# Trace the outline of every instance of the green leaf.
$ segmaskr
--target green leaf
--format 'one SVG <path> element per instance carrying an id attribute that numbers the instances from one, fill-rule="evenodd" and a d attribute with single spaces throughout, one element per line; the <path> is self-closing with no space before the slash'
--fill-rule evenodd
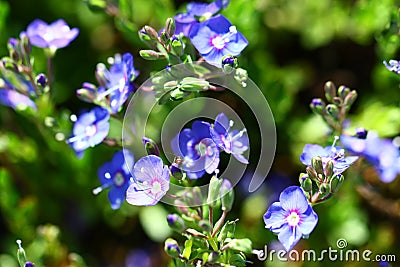
<path id="1" fill-rule="evenodd" d="M 229 248 L 246 253 L 253 253 L 252 246 L 252 242 L 250 239 L 244 238 L 246 239 L 227 239 Z"/>
<path id="2" fill-rule="evenodd" d="M 189 260 L 190 258 L 190 257 L 192 250 L 192 245 L 193 243 L 191 239 L 185 241 L 185 246 L 184 250 L 182 254 L 183 257 Z"/>

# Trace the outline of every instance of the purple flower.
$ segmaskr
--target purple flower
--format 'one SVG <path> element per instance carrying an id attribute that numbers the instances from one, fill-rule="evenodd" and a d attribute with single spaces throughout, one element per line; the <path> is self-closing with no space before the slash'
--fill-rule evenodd
<path id="1" fill-rule="evenodd" d="M 389 63 L 388 63 L 385 61 L 383 61 L 383 63 L 388 70 L 398 74 L 400 74 L 400 62 L 396 60 L 389 60 Z"/>
<path id="2" fill-rule="evenodd" d="M 129 204 L 139 206 L 151 206 L 157 204 L 169 189 L 169 184 L 170 176 L 168 167 L 164 165 L 162 160 L 160 157 L 153 155 L 148 155 L 136 162 L 133 169 L 133 174 L 135 182 L 130 185 L 126 193 L 126 199 Z"/>
<path id="3" fill-rule="evenodd" d="M 249 147 L 249 141 L 248 137 L 246 133 L 246 128 L 240 131 L 236 130 L 230 130 L 231 126 L 233 125 L 233 121 L 230 121 L 224 113 L 221 113 L 216 117 L 214 125 L 210 129 L 211 136 L 214 142 L 223 150 L 227 153 L 232 154 L 236 159 L 245 164 L 248 164 L 248 160 L 242 155 Z"/>
<path id="4" fill-rule="evenodd" d="M 0 104 L 13 108 L 15 110 L 21 110 L 25 109 L 29 107 L 35 110 L 37 110 L 36 104 L 26 95 L 36 96 L 36 94 L 33 85 L 28 81 L 21 76 L 17 74 L 10 72 L 4 72 L 2 78 L 0 78 Z M 12 80 L 16 84 L 12 84 L 8 79 Z M 7 78 L 3 76 L 7 76 Z"/>
<path id="5" fill-rule="evenodd" d="M 136 249 L 128 253 L 125 262 L 125 266 L 128 267 L 150 267 L 152 266 L 151 261 L 151 256 L 146 250 L 140 249 Z"/>
<path id="6" fill-rule="evenodd" d="M 308 202 L 301 188 L 297 186 L 290 186 L 281 193 L 279 198 L 279 202 L 274 202 L 268 209 L 264 216 L 265 227 L 272 231 L 274 234 L 278 234 L 278 239 L 288 252 L 290 251 L 302 237 L 307 237 L 314 229 L 318 221 L 318 217 Z"/>
<path id="7" fill-rule="evenodd" d="M 17 92 L 13 90 L 8 89 L 0 88 L 0 102 L 1 104 L 12 108 L 15 110 L 23 110 L 29 107 L 35 110 L 37 110 L 36 104 L 27 96 L 23 94 Z"/>
<path id="8" fill-rule="evenodd" d="M 134 69 L 133 61 L 133 57 L 129 52 L 122 55 L 116 54 L 114 58 L 109 59 L 112 63 L 108 71 L 105 65 L 101 63 L 97 65 L 96 73 L 96 77 L 101 87 L 97 88 L 92 84 L 84 82 L 82 88 L 77 90 L 77 94 L 80 95 L 85 94 L 84 100 L 95 103 L 109 109 L 111 114 L 114 114 L 120 111 L 121 107 L 125 102 L 134 89 L 133 81 L 139 73 L 138 71 Z M 91 97 L 86 97 L 88 95 Z"/>
<path id="9" fill-rule="evenodd" d="M 400 157 L 399 148 L 395 146 L 390 139 L 381 139 L 374 131 L 369 131 L 365 139 L 362 139 L 355 137 L 345 135 L 341 136 L 341 141 L 346 149 L 354 154 L 365 157 L 370 163 L 374 165 L 378 172 L 381 180 L 386 183 L 393 181 L 400 172 Z"/>
<path id="10" fill-rule="evenodd" d="M 219 164 L 219 151 L 218 147 L 212 139 L 210 133 L 210 129 L 211 125 L 209 123 L 201 121 L 195 121 L 192 125 L 192 129 L 187 128 L 180 132 L 171 142 L 172 149 L 175 155 L 179 156 L 183 159 L 182 166 L 190 179 L 197 179 L 203 176 L 205 172 L 211 174 L 216 170 Z"/>
<path id="11" fill-rule="evenodd" d="M 229 4 L 229 0 L 218 0 L 211 3 L 206 3 L 192 2 L 187 5 L 187 13 L 183 13 L 177 14 L 174 18 L 176 26 L 175 34 L 179 34 L 181 33 L 185 36 L 189 36 L 189 32 L 191 27 L 199 22 L 199 17 L 203 21 L 211 17 Z"/>
<path id="12" fill-rule="evenodd" d="M 79 156 L 86 149 L 97 145 L 101 143 L 105 138 L 108 134 L 110 125 L 109 124 L 109 119 L 110 115 L 106 109 L 100 107 L 96 107 L 91 110 L 81 115 L 77 120 L 74 125 L 73 130 L 73 136 L 68 139 L 67 141 L 77 153 Z"/>
<path id="13" fill-rule="evenodd" d="M 189 37 L 194 46 L 208 63 L 218 67 L 222 67 L 222 58 L 226 55 L 238 56 L 248 44 L 248 42 L 242 34 L 236 30 L 236 27 L 231 24 L 223 15 L 218 15 L 200 23 L 193 25 L 190 30 Z"/>
<path id="14" fill-rule="evenodd" d="M 101 186 L 94 189 L 93 192 L 96 195 L 106 188 L 110 188 L 108 195 L 109 200 L 111 204 L 112 209 L 119 209 L 122 203 L 125 198 L 126 192 L 130 184 L 130 179 L 132 176 L 129 169 L 133 167 L 134 157 L 128 150 L 124 151 L 118 151 L 113 155 L 112 161 L 104 163 L 98 170 L 98 176 Z"/>
<path id="15" fill-rule="evenodd" d="M 313 144 L 306 144 L 300 157 L 300 161 L 307 166 L 311 166 L 312 158 L 317 156 L 321 157 L 322 162 L 324 167 L 329 160 L 332 160 L 334 166 L 333 170 L 335 174 L 339 174 L 343 172 L 359 158 L 356 156 L 351 156 L 345 157 L 344 153 L 345 153 L 344 149 L 337 147 L 333 146 L 323 147 L 319 145 Z"/>
<path id="16" fill-rule="evenodd" d="M 70 29 L 64 20 L 60 19 L 50 24 L 49 24 L 39 19 L 37 19 L 28 25 L 26 33 L 31 43 L 37 47 L 57 49 L 65 47 L 72 41 L 76 38 L 79 32 L 77 28 Z"/>

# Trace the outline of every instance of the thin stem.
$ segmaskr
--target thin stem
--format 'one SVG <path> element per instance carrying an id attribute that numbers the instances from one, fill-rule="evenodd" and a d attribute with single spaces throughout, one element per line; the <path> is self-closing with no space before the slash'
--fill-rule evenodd
<path id="1" fill-rule="evenodd" d="M 211 236 L 214 237 L 222 226 L 223 225 L 226 218 L 228 212 L 225 209 L 222 214 L 215 227 Z"/>
<path id="2" fill-rule="evenodd" d="M 48 86 L 50 89 L 52 84 L 53 78 L 52 80 L 53 72 L 53 62 L 52 60 L 53 58 L 50 54 L 47 58 L 47 76 L 48 82 Z"/>
<path id="3" fill-rule="evenodd" d="M 209 207 L 209 222 L 212 229 L 213 227 L 213 209 L 210 205 Z"/>

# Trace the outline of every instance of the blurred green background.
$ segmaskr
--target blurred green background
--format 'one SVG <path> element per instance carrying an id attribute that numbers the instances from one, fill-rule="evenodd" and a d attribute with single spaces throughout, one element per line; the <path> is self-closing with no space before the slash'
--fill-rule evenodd
<path id="1" fill-rule="evenodd" d="M 400 132 L 399 77 L 385 69 L 382 60 L 398 59 L 400 42 L 399 0 L 233 0 L 222 13 L 249 39 L 249 45 L 239 58 L 240 66 L 247 69 L 250 78 L 261 88 L 273 112 L 277 129 L 277 152 L 271 172 L 262 188 L 252 194 L 246 193 L 246 178 L 237 187 L 237 197 L 231 219 L 239 217 L 238 237 L 250 237 L 255 248 L 273 247 L 276 237 L 264 228 L 262 217 L 270 203 L 285 186 L 297 183 L 298 174 L 304 170 L 298 159 L 305 143 L 324 143 L 326 128 L 321 120 L 310 112 L 308 105 L 313 97 L 323 97 L 323 85 L 327 80 L 358 90 L 359 97 L 351 112 L 352 125 L 377 131 L 382 137 L 396 137 Z M 67 144 L 55 140 L 53 132 L 24 114 L 0 106 L 0 267 L 17 267 L 15 239 L 22 239 L 29 259 L 40 266 L 145 266 L 146 262 L 154 266 L 165 266 L 169 258 L 163 253 L 162 243 L 171 233 L 165 221 L 166 216 L 174 207 L 159 205 L 152 207 L 138 208 L 124 204 L 120 210 L 112 211 L 105 192 L 95 197 L 91 191 L 98 186 L 97 168 L 111 159 L 115 148 L 100 145 L 86 151 L 83 159 L 78 159 Z M 59 111 L 55 116 L 69 131 L 72 126 L 68 116 L 90 106 L 76 99 L 75 92 L 85 81 L 95 83 L 94 71 L 97 63 L 104 62 L 116 53 L 131 52 L 135 58 L 135 67 L 141 72 L 135 83 L 139 85 L 147 79 L 152 71 L 164 69 L 166 62 L 152 62 L 141 60 L 138 50 L 147 48 L 138 40 L 137 31 L 146 24 L 158 29 L 164 25 L 165 19 L 185 10 L 185 2 L 169 0 L 116 0 L 110 2 L 119 12 L 107 15 L 101 8 L 90 9 L 84 0 L 0 0 L 0 54 L 7 55 L 6 45 L 9 37 L 16 37 L 37 17 L 49 23 L 63 17 L 71 27 L 80 28 L 80 35 L 69 46 L 57 52 L 54 62 L 55 80 L 53 98 Z M 346 238 L 349 249 L 371 250 L 376 254 L 396 254 L 400 263 L 400 179 L 388 184 L 381 184 L 372 170 L 363 176 L 356 166 L 347 172 L 345 185 L 334 200 L 316 207 L 320 221 L 309 239 L 301 241 L 297 248 L 312 248 L 318 251 L 336 246 L 337 238 Z M 281 263 L 275 261 L 264 264 L 270 266 L 378 266 L 378 262 L 333 262 Z M 42 52 L 34 47 L 36 72 L 45 72 L 46 65 Z M 248 127 L 252 151 L 257 151 L 257 141 L 251 138 L 257 135 Z M 255 258 L 250 258 L 254 266 L 265 266 Z M 252 152 L 249 160 L 256 162 L 257 154 Z M 103 5 L 103 0 L 91 1 Z"/>

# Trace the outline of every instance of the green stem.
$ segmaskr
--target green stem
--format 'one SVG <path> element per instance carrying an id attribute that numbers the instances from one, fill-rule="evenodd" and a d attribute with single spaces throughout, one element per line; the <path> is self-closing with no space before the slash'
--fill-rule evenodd
<path id="1" fill-rule="evenodd" d="M 227 215 L 227 211 L 225 209 L 222 214 L 215 227 L 211 236 L 213 237 L 217 234 L 219 230 L 222 226 L 223 225 Z"/>

